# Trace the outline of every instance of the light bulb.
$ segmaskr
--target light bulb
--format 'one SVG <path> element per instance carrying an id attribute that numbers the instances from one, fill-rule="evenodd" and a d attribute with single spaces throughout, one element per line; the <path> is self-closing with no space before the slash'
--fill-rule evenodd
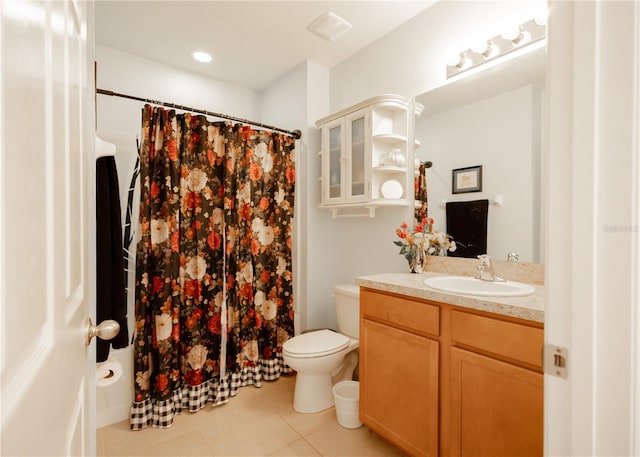
<path id="1" fill-rule="evenodd" d="M 449 66 L 455 66 L 459 68 L 463 67 L 465 62 L 465 58 L 462 53 L 450 53 L 450 54 L 446 56 L 446 65 Z"/>
<path id="2" fill-rule="evenodd" d="M 492 57 L 497 55 L 501 52 L 499 46 L 492 42 L 489 46 L 488 51 L 486 54 L 482 54 L 487 58 Z"/>
<path id="3" fill-rule="evenodd" d="M 547 25 L 547 16 L 546 14 L 544 15 L 535 17 L 534 20 L 538 25 L 545 26 Z"/>
<path id="4" fill-rule="evenodd" d="M 212 56 L 208 53 L 204 51 L 201 51 L 197 50 L 192 52 L 192 56 L 194 60 L 199 61 L 197 62 L 207 63 L 212 61 Z"/>
<path id="5" fill-rule="evenodd" d="M 471 48 L 472 51 L 477 53 L 479 54 L 483 54 L 489 50 L 490 46 L 487 40 L 483 42 L 478 42 L 473 44 Z"/>
<path id="6" fill-rule="evenodd" d="M 528 41 L 530 39 L 530 35 L 526 32 L 522 31 L 519 27 L 517 28 L 511 29 L 501 34 L 501 36 L 503 39 L 511 41 L 515 45 L 517 45 L 524 41 Z"/>
<path id="7" fill-rule="evenodd" d="M 487 41 L 481 45 L 480 44 L 474 45 L 471 49 L 475 52 L 481 55 L 486 59 L 487 59 L 499 53 L 499 47 L 492 42 L 494 41 Z"/>
<path id="8" fill-rule="evenodd" d="M 516 39 L 517 39 L 521 32 L 520 32 L 519 28 L 513 28 L 503 32 L 501 35 L 502 38 L 506 40 L 512 41 Z"/>

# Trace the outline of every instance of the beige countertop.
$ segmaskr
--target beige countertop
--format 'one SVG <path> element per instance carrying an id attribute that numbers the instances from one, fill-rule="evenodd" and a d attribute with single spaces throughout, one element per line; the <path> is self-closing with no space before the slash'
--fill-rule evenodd
<path id="1" fill-rule="evenodd" d="M 433 276 L 444 275 L 440 273 L 426 272 L 421 274 L 403 273 L 388 273 L 365 276 L 355 278 L 355 283 L 364 287 L 434 301 L 486 312 L 543 323 L 544 319 L 544 286 L 532 284 L 535 289 L 534 294 L 528 296 L 516 297 L 479 296 L 442 292 L 431 288 L 424 284 L 424 279 Z"/>

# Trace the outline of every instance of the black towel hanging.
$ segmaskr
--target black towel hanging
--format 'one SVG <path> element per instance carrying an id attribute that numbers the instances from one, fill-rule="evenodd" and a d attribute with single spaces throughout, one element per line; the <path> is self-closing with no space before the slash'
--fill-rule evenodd
<path id="1" fill-rule="evenodd" d="M 450 256 L 470 258 L 474 258 L 487 252 L 487 234 L 488 212 L 489 200 L 480 200 L 457 202 L 446 202 L 446 219 L 447 233 L 453 238 L 457 245 L 456 251 L 447 253 Z"/>
<path id="2" fill-rule="evenodd" d="M 117 174 L 114 156 L 106 156 L 96 159 L 96 245 L 96 277 L 97 281 L 96 300 L 96 315 L 98 323 L 111 318 L 120 324 L 120 330 L 117 336 L 111 341 L 97 340 L 97 362 L 102 362 L 108 359 L 110 348 L 122 348 L 128 346 L 127 303 L 126 305 L 124 262 L 122 256 L 122 236 L 121 213 Z"/>

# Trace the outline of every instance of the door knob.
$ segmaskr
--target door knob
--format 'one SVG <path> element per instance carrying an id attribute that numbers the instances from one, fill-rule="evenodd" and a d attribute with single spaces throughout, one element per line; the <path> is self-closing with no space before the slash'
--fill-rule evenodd
<path id="1" fill-rule="evenodd" d="M 97 336 L 99 338 L 103 340 L 111 340 L 119 333 L 120 327 L 119 323 L 114 320 L 106 320 L 97 325 L 94 325 L 90 317 L 87 320 L 87 325 L 88 331 L 87 336 L 87 340 L 86 344 L 89 345 L 93 337 Z"/>

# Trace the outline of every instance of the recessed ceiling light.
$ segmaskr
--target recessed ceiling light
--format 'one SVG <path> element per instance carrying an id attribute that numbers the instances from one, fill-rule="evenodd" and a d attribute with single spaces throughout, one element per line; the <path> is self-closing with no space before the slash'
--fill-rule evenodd
<path id="1" fill-rule="evenodd" d="M 197 50 L 192 52 L 192 56 L 196 61 L 204 63 L 207 63 L 212 61 L 212 56 L 208 53 L 204 51 Z"/>
<path id="2" fill-rule="evenodd" d="M 323 38 L 328 41 L 333 41 L 347 33 L 353 26 L 343 18 L 332 12 L 328 12 L 311 22 L 307 28 L 307 29 L 313 33 Z"/>

